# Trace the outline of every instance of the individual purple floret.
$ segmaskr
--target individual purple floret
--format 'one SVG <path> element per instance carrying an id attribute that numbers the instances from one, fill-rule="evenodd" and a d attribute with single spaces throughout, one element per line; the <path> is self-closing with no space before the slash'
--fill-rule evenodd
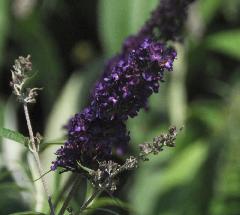
<path id="1" fill-rule="evenodd" d="M 148 97 L 153 93 L 158 92 L 159 84 L 163 79 L 163 74 L 165 70 L 172 71 L 173 62 L 176 57 L 176 52 L 172 49 L 166 47 L 163 43 L 155 42 L 150 39 L 145 39 L 137 49 L 133 49 L 127 56 L 123 56 L 109 72 L 105 74 L 100 82 L 96 86 L 91 104 L 92 108 L 96 110 L 96 117 L 106 120 L 111 120 L 115 119 L 120 120 L 127 120 L 128 117 L 133 117 L 137 115 L 138 111 L 146 106 Z"/>
<path id="2" fill-rule="evenodd" d="M 67 126 L 68 132 L 68 139 L 62 147 L 56 151 L 57 159 L 53 163 L 51 169 L 54 170 L 58 167 L 62 167 L 66 170 L 75 171 L 80 171 L 79 167 L 78 162 L 89 167 L 93 167 L 99 161 L 109 158 L 112 154 L 114 146 L 117 154 L 121 149 L 117 146 L 122 146 L 126 147 L 129 141 L 129 133 L 127 132 L 125 124 L 121 121 L 114 120 L 110 122 L 102 120 L 96 118 L 91 108 L 85 108 L 83 112 L 76 114 L 69 122 Z"/>

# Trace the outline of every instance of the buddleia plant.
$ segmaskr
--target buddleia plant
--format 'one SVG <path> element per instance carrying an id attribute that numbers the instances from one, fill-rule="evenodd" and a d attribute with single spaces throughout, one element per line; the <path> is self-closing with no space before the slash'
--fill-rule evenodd
<path id="1" fill-rule="evenodd" d="M 48 190 L 47 181 L 44 176 L 44 172 L 57 171 L 61 174 L 65 172 L 72 172 L 82 178 L 86 179 L 93 186 L 93 193 L 80 207 L 80 215 L 88 209 L 94 199 L 95 199 L 103 192 L 113 193 L 118 187 L 118 183 L 121 179 L 122 172 L 132 170 L 138 167 L 141 163 L 149 160 L 151 154 L 157 155 L 167 147 L 174 147 L 178 131 L 182 129 L 171 126 L 167 132 L 154 137 L 152 141 L 145 143 L 139 143 L 139 150 L 136 154 L 125 156 L 128 151 L 128 147 L 131 142 L 131 134 L 126 125 L 129 118 L 137 117 L 140 110 L 147 108 L 149 97 L 153 94 L 159 92 L 161 84 L 163 84 L 167 72 L 172 72 L 174 62 L 177 58 L 177 53 L 174 47 L 170 45 L 175 41 L 182 41 L 183 37 L 182 33 L 188 7 L 192 0 L 162 0 L 142 27 L 135 35 L 131 35 L 124 41 L 120 52 L 107 61 L 104 68 L 101 76 L 92 89 L 88 106 L 78 113 L 71 117 L 64 127 L 66 132 L 66 141 L 56 152 L 56 158 L 52 163 L 48 170 L 43 170 L 41 166 L 41 162 L 39 158 L 39 149 L 42 137 L 38 134 L 33 133 L 28 106 L 37 102 L 37 98 L 40 88 L 27 88 L 25 84 L 31 75 L 32 65 L 30 55 L 26 57 L 20 57 L 16 60 L 12 70 L 12 79 L 10 84 L 17 99 L 23 106 L 29 134 L 27 145 L 29 149 L 33 154 L 49 205 L 51 215 L 57 214 L 50 194 Z M 72 189 L 65 200 L 58 214 L 63 215 L 67 209 L 72 214 L 78 214 L 68 207 L 70 201 L 73 196 Z M 115 160 L 115 155 L 126 158 L 121 161 Z M 78 183 L 72 188 L 77 190 Z"/>

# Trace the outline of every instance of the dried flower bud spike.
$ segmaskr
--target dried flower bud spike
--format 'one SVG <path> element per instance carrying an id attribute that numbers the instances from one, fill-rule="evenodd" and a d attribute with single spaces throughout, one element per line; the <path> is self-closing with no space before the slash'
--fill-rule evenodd
<path id="1" fill-rule="evenodd" d="M 36 103 L 36 96 L 38 95 L 37 91 L 42 89 L 40 88 L 25 88 L 25 86 L 24 86 L 26 82 L 30 77 L 31 76 L 32 68 L 31 56 L 29 54 L 27 57 L 23 57 L 21 56 L 17 59 L 15 60 L 15 64 L 13 65 L 13 69 L 11 70 L 12 76 L 12 82 L 11 80 L 10 85 L 13 89 L 13 92 L 17 97 L 20 102 L 25 103 Z"/>

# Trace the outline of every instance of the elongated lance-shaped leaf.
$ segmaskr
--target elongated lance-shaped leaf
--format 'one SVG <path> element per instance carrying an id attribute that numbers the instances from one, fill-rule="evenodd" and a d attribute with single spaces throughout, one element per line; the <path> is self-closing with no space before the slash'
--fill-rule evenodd
<path id="1" fill-rule="evenodd" d="M 0 128 L 0 136 L 14 141 L 22 144 L 27 145 L 28 141 L 28 138 L 26 137 L 22 134 L 16 131 L 10 129 L 4 128 Z"/>

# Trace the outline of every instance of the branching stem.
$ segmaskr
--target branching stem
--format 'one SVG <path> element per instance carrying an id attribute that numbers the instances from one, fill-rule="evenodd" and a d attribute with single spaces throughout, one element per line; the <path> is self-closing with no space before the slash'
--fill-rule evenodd
<path id="1" fill-rule="evenodd" d="M 106 179 L 102 186 L 103 187 L 97 187 L 96 189 L 86 202 L 82 205 L 80 209 L 80 213 L 79 215 L 86 209 L 87 209 L 87 208 L 95 198 L 99 196 L 105 189 L 105 185 L 107 184 L 109 179 L 110 179 L 110 177 Z M 112 174 L 111 178 L 114 178 L 115 177 L 122 172 L 125 168 L 125 164 L 123 164 L 117 171 Z"/>

